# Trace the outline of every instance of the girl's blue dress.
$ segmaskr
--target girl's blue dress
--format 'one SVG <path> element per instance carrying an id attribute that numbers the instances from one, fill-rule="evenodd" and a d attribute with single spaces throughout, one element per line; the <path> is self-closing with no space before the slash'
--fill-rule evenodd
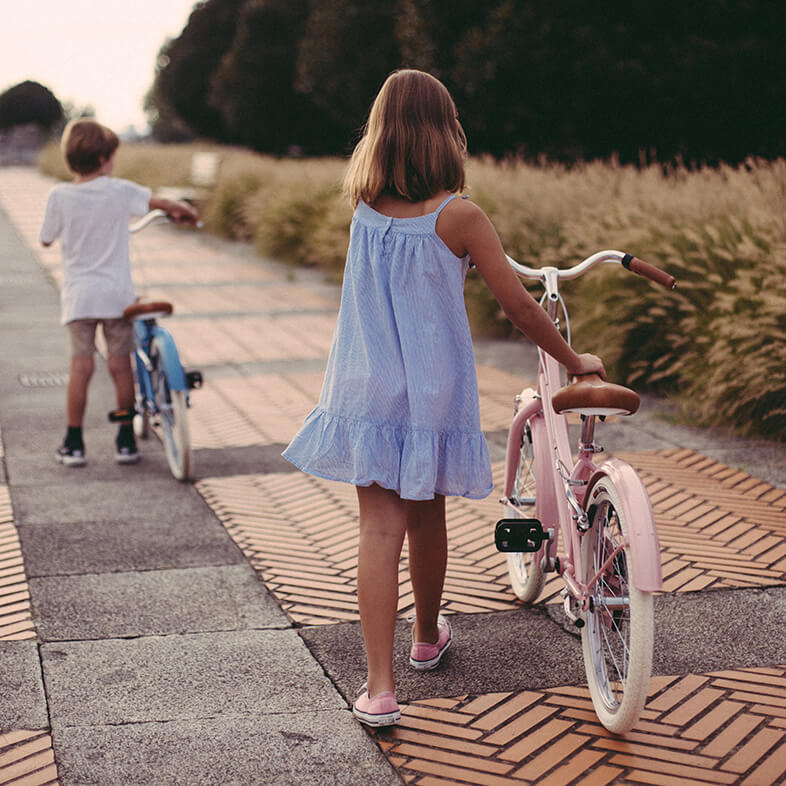
<path id="1" fill-rule="evenodd" d="M 469 258 L 458 259 L 435 232 L 437 217 L 452 196 L 433 213 L 415 218 L 392 218 L 379 213 L 361 201 L 353 217 L 339 314 L 319 402 L 282 456 L 304 471 L 319 477 L 365 486 L 376 483 L 410 500 L 432 499 L 435 494 L 485 498 L 493 488 L 488 448 L 480 426 L 475 364 L 463 293 Z"/>

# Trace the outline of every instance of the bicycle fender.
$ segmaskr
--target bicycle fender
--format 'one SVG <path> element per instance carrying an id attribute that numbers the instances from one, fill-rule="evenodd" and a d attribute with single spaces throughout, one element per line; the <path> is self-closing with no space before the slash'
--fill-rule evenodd
<path id="1" fill-rule="evenodd" d="M 159 355 L 171 390 L 187 390 L 186 376 L 173 338 L 169 332 L 157 324 L 153 329 L 153 334 L 159 349 Z"/>
<path id="2" fill-rule="evenodd" d="M 520 394 L 521 405 L 516 413 L 508 432 L 507 451 L 507 472 L 505 484 L 505 496 L 509 497 L 512 492 L 518 462 L 523 431 L 527 422 L 542 409 L 542 401 L 536 395 L 536 391 L 531 388 L 524 388 Z"/>
<path id="3" fill-rule="evenodd" d="M 629 524 L 630 552 L 636 588 L 647 593 L 663 590 L 662 571 L 659 542 L 650 500 L 643 483 L 633 468 L 622 460 L 611 458 L 601 464 L 590 479 L 584 503 L 586 510 L 591 505 L 594 488 L 608 477 L 617 490 Z"/>

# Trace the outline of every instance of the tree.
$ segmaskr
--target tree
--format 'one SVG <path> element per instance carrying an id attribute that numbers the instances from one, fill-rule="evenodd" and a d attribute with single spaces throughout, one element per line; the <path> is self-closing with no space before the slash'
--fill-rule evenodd
<path id="1" fill-rule="evenodd" d="M 311 9 L 298 50 L 297 72 L 294 88 L 308 97 L 343 131 L 345 149 L 351 146 L 364 122 L 374 96 L 389 73 L 403 63 L 395 32 L 397 0 L 380 0 L 372 3 L 359 0 L 311 0 Z"/>
<path id="2" fill-rule="evenodd" d="M 284 153 L 294 147 L 312 153 L 334 152 L 338 143 L 335 126 L 323 111 L 319 110 L 307 96 L 293 90 L 298 44 L 302 36 L 309 10 L 308 0 L 250 0 L 243 8 L 238 20 L 234 38 L 212 79 L 209 102 L 220 114 L 228 141 L 272 153 Z"/>
<path id="3" fill-rule="evenodd" d="M 184 29 L 177 38 L 167 41 L 160 50 L 155 80 L 146 104 L 150 113 L 154 132 L 159 118 L 166 128 L 177 128 L 176 118 L 195 134 L 218 139 L 225 137 L 220 113 L 208 102 L 211 80 L 221 60 L 234 41 L 237 21 L 244 0 L 204 0 L 195 6 Z M 182 124 L 178 131 L 182 133 Z"/>
<path id="4" fill-rule="evenodd" d="M 64 119 L 63 108 L 59 101 L 49 89 L 36 82 L 27 80 L 10 88 L 0 95 L 0 129 L 10 128 L 18 125 L 35 124 L 47 131 L 51 130 Z"/>

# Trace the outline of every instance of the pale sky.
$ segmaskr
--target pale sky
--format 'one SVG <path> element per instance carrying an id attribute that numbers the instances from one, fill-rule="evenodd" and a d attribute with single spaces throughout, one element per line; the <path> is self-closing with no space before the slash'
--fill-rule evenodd
<path id="1" fill-rule="evenodd" d="M 78 107 L 92 105 L 99 121 L 119 132 L 134 124 L 139 131 L 146 129 L 143 99 L 153 81 L 156 56 L 166 38 L 180 35 L 196 0 L 0 0 L 0 93 L 26 79 L 38 82 L 49 88 L 62 103 L 70 102 Z"/>

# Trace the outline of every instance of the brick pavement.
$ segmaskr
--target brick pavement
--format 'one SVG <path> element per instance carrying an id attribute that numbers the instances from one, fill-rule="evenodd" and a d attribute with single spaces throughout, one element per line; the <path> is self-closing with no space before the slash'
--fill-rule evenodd
<path id="1" fill-rule="evenodd" d="M 356 622 L 355 500 L 353 488 L 288 471 L 199 477 L 199 450 L 283 445 L 315 402 L 335 320 L 337 289 L 322 285 L 311 275 L 254 259 L 247 250 L 184 232 L 173 238 L 171 228 L 153 228 L 134 239 L 135 279 L 148 296 L 174 300 L 177 314 L 168 322 L 186 364 L 205 370 L 206 386 L 194 394 L 190 419 L 197 464 L 196 487 L 294 624 L 308 626 Z M 453 695 L 427 696 L 405 704 L 401 726 L 372 735 L 406 783 L 428 784 L 709 783 L 772 784 L 784 781 L 786 770 L 786 657 L 752 668 L 654 676 L 642 721 L 624 740 L 610 736 L 597 723 L 584 685 L 556 685 L 516 691 Z M 620 454 L 640 471 L 652 498 L 661 543 L 667 594 L 783 586 L 786 580 L 786 491 L 690 449 L 671 448 Z M 457 615 L 501 612 L 518 608 L 508 586 L 505 559 L 492 546 L 491 525 L 500 513 L 494 495 L 485 501 L 449 500 L 450 552 L 444 611 Z M 7 486 L 0 484 L 0 640 L 36 639 L 23 563 Z M 27 169 L 0 170 L 0 202 L 55 284 L 59 281 L 58 249 L 40 249 L 35 242 L 49 182 Z M 0 732 L 0 783 L 53 783 L 56 778 L 49 734 L 39 729 L 11 729 Z M 526 377 L 479 363 L 482 424 L 488 434 L 503 431 L 509 419 L 511 394 L 527 383 Z M 400 609 L 403 616 L 413 607 L 403 554 Z M 556 604 L 559 582 L 550 580 L 541 600 Z M 495 480 L 501 480 L 502 464 L 494 462 Z"/>

